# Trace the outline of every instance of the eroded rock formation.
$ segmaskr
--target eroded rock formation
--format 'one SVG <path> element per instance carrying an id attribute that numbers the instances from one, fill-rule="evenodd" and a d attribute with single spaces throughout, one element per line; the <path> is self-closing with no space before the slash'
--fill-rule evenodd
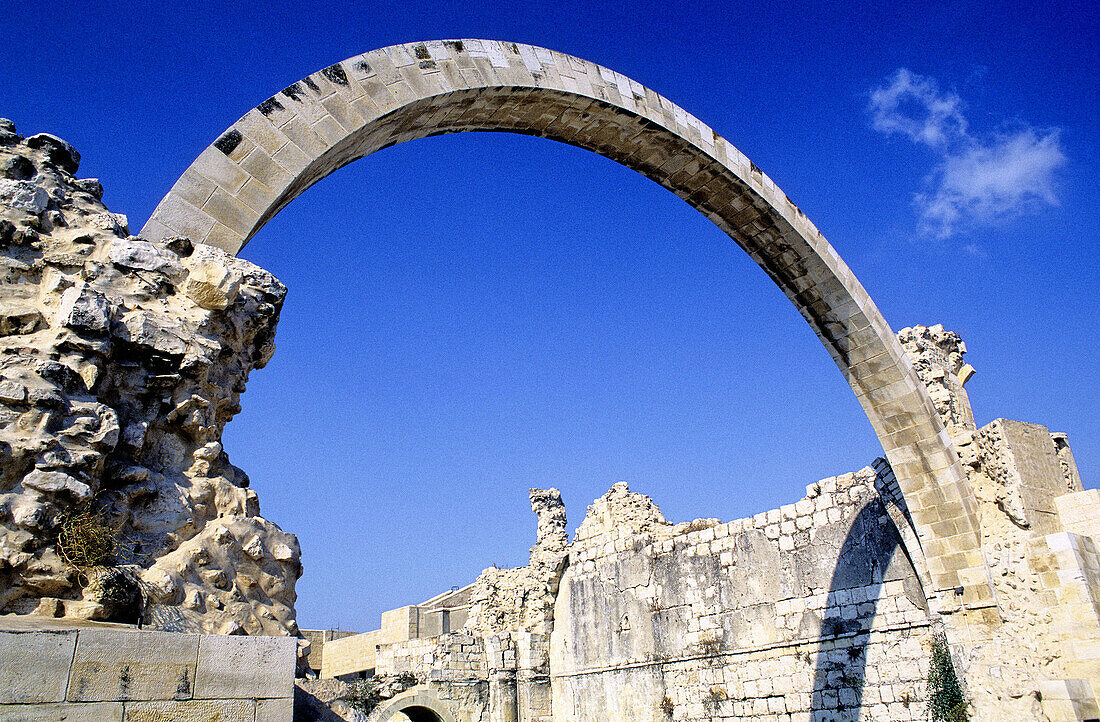
<path id="1" fill-rule="evenodd" d="M 23 139 L 8 120 L 0 120 L 0 612 L 125 619 L 126 587 L 140 595 L 139 611 L 150 626 L 224 633 L 296 634 L 294 585 L 301 572 L 298 540 L 262 517 L 247 475 L 231 464 L 219 441 L 225 424 L 240 410 L 238 400 L 251 371 L 265 365 L 274 351 L 273 337 L 286 290 L 276 278 L 250 263 L 180 237 L 154 243 L 129 235 L 126 217 L 107 211 L 98 180 L 75 178 L 80 155 L 66 142 L 44 133 Z M 114 539 L 103 558 L 80 557 L 80 530 L 70 527 L 76 517 Z"/>

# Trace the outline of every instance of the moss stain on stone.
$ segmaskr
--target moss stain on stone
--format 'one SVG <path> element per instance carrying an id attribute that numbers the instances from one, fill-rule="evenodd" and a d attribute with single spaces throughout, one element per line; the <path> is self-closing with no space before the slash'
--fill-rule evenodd
<path id="1" fill-rule="evenodd" d="M 283 95 L 298 102 L 303 102 L 302 97 L 303 92 L 299 83 L 295 82 L 285 88 L 282 92 Z"/>
<path id="2" fill-rule="evenodd" d="M 224 154 L 228 157 L 239 145 L 243 139 L 241 133 L 235 129 L 230 129 L 216 140 L 213 145 Z"/>
<path id="3" fill-rule="evenodd" d="M 264 116 L 269 116 L 277 110 L 283 110 L 284 106 L 274 97 L 271 97 L 258 105 L 257 108 Z"/>
<path id="4" fill-rule="evenodd" d="M 325 68 L 321 71 L 322 75 L 335 84 L 343 86 L 347 86 L 349 82 L 345 71 L 341 65 L 338 63 Z"/>

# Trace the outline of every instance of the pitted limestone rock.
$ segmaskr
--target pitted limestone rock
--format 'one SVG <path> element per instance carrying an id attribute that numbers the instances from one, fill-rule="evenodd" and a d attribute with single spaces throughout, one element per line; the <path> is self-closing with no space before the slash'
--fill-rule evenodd
<path id="1" fill-rule="evenodd" d="M 95 179 L 74 179 L 80 154 L 62 140 L 43 134 L 23 140 L 8 121 L 0 126 L 0 248 L 0 611 L 107 617 L 121 605 L 106 603 L 119 585 L 104 585 L 102 571 L 75 569 L 57 543 L 59 526 L 75 509 L 85 508 L 122 532 L 121 560 L 143 590 L 147 625 L 195 631 L 295 635 L 294 584 L 301 571 L 297 539 L 260 517 L 257 499 L 244 472 L 231 465 L 219 441 L 224 425 L 240 410 L 238 400 L 252 369 L 264 366 L 274 350 L 273 337 L 286 289 L 276 278 L 249 263 L 207 246 L 197 253 L 186 238 L 152 242 L 128 235 L 126 217 L 110 213 L 100 201 L 103 189 Z"/>

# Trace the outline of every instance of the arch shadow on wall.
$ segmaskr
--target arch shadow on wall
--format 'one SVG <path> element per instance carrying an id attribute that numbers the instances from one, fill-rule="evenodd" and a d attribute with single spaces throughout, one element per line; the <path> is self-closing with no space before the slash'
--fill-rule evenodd
<path id="1" fill-rule="evenodd" d="M 700 120 L 640 83 L 593 63 L 540 47 L 483 40 L 441 40 L 392 46 L 344 60 L 294 83 L 248 112 L 196 158 L 157 207 L 140 234 L 155 241 L 180 234 L 236 254 L 268 220 L 310 186 L 346 164 L 390 145 L 431 135 L 473 131 L 506 131 L 540 136 L 582 147 L 621 163 L 671 190 L 723 230 L 769 275 L 814 330 L 857 396 L 896 474 L 929 568 L 931 592 L 966 587 L 965 603 L 993 599 L 980 553 L 976 507 L 964 473 L 927 393 L 891 329 L 853 273 L 812 223 L 758 167 Z"/>
<path id="2" fill-rule="evenodd" d="M 904 527 L 899 527 L 896 511 L 907 517 L 906 508 L 890 510 L 882 497 L 889 498 L 888 490 L 893 479 L 888 465 L 876 463 L 876 485 L 881 495 L 870 499 L 853 519 L 840 549 L 832 575 L 820 632 L 820 640 L 840 642 L 828 650 L 818 649 L 814 673 L 810 720 L 814 722 L 841 722 L 857 715 L 862 705 L 868 660 L 870 630 L 876 616 L 883 585 L 891 580 L 911 582 L 906 592 L 913 602 L 927 611 L 927 601 L 920 583 L 919 558 L 914 558 L 903 539 Z M 850 590 L 860 590 L 873 609 L 868 613 L 854 615 L 846 610 L 854 609 Z"/>

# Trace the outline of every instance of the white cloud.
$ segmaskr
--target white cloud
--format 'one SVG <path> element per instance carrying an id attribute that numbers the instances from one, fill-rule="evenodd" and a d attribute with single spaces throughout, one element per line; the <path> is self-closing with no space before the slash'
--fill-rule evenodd
<path id="1" fill-rule="evenodd" d="M 928 190 L 913 197 L 920 215 L 919 227 L 923 233 L 946 239 L 967 226 L 994 224 L 1033 210 L 1043 205 L 1057 205 L 1055 174 L 1066 162 L 1058 130 L 1040 131 L 1022 124 L 1011 130 L 977 138 L 969 133 L 961 99 L 953 93 L 941 92 L 935 80 L 915 74 L 903 68 L 890 77 L 887 83 L 871 92 L 869 106 L 875 129 L 886 134 L 902 134 L 915 143 L 931 147 L 939 156 L 939 163 L 925 179 Z"/>
<path id="2" fill-rule="evenodd" d="M 962 103 L 959 97 L 952 93 L 941 93 L 935 80 L 912 73 L 904 67 L 894 73 L 888 84 L 872 91 L 869 107 L 873 115 L 874 129 L 888 134 L 899 133 L 907 136 L 912 140 L 932 147 L 943 146 L 955 137 L 966 136 L 967 124 L 962 112 Z"/>
<path id="3" fill-rule="evenodd" d="M 1058 130 L 1053 130 L 1041 135 L 1030 127 L 1008 135 L 1000 135 L 984 143 L 972 142 L 955 152 L 948 153 L 929 178 L 930 192 L 915 195 L 915 202 L 921 214 L 921 229 L 943 239 L 953 235 L 960 226 L 968 223 L 989 225 L 1020 215 L 1044 204 L 1057 205 L 1058 201 L 1054 187 L 1054 172 L 1067 161 L 1061 149 Z"/>

